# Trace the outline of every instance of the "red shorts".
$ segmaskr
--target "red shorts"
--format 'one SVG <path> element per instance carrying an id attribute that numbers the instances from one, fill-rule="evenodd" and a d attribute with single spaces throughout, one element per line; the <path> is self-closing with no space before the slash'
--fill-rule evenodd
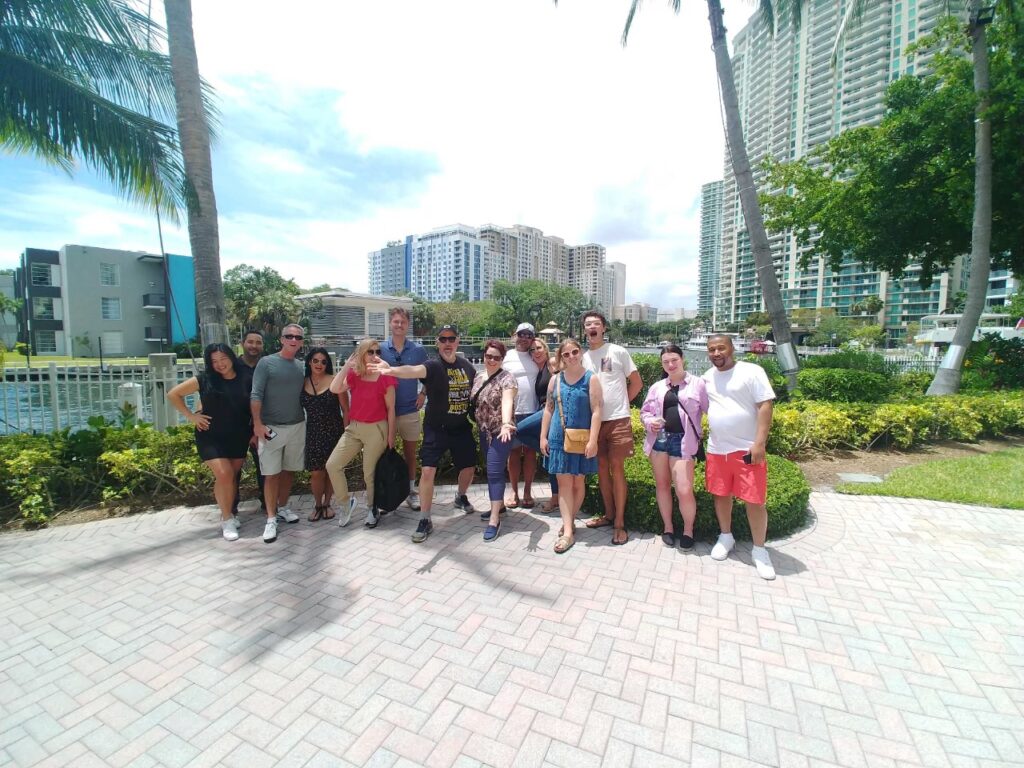
<path id="1" fill-rule="evenodd" d="M 725 455 L 708 453 L 706 460 L 706 490 L 714 496 L 733 496 L 743 501 L 753 504 L 764 504 L 766 500 L 767 476 L 767 463 L 747 464 L 742 460 L 747 451 L 738 451 Z"/>

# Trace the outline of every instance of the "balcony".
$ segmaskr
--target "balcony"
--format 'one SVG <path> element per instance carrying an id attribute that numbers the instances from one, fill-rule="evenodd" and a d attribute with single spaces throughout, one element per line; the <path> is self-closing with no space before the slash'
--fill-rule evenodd
<path id="1" fill-rule="evenodd" d="M 144 329 L 144 340 L 147 342 L 154 342 L 167 343 L 166 332 L 164 328 L 146 327 Z"/>
<path id="2" fill-rule="evenodd" d="M 142 299 L 143 303 L 143 309 L 152 310 L 157 310 L 166 311 L 166 294 L 148 293 L 143 295 Z"/>

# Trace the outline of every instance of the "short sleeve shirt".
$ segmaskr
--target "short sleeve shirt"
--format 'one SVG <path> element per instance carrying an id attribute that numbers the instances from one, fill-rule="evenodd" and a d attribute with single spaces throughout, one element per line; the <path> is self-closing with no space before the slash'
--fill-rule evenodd
<path id="1" fill-rule="evenodd" d="M 585 351 L 583 357 L 583 367 L 599 376 L 603 391 L 602 421 L 606 422 L 630 416 L 628 395 L 628 377 L 637 369 L 629 353 L 621 346 L 605 342 L 599 349 Z"/>
<path id="2" fill-rule="evenodd" d="M 427 373 L 422 380 L 427 396 L 424 423 L 432 427 L 453 430 L 469 428 L 468 407 L 471 394 L 471 386 L 477 373 L 473 365 L 463 357 L 456 357 L 455 362 L 450 364 L 439 358 L 430 359 L 424 365 Z"/>
<path id="3" fill-rule="evenodd" d="M 381 358 L 391 366 L 424 364 L 428 358 L 426 350 L 422 345 L 407 339 L 400 353 L 394 346 L 393 340 L 389 338 L 381 344 Z M 399 379 L 396 385 L 396 415 L 400 416 L 417 412 L 416 404 L 418 385 L 416 379 Z"/>
<path id="4" fill-rule="evenodd" d="M 494 380 L 487 384 L 489 378 L 485 370 L 477 373 L 472 390 L 472 396 L 477 397 L 475 415 L 478 427 L 494 435 L 500 432 L 502 421 L 501 407 L 504 390 L 516 389 L 518 385 L 515 377 L 508 371 L 502 369 L 494 374 Z"/>
<path id="5" fill-rule="evenodd" d="M 387 419 L 387 408 L 385 402 L 385 396 L 387 389 L 396 386 L 396 378 L 389 376 L 379 376 L 376 381 L 364 381 L 355 371 L 350 369 L 347 374 L 346 383 L 350 391 L 350 409 L 349 414 L 353 420 L 365 423 L 375 423 Z"/>
<path id="6" fill-rule="evenodd" d="M 763 369 L 755 364 L 739 360 L 729 371 L 722 371 L 712 368 L 703 374 L 709 403 L 708 414 L 710 433 L 707 452 L 720 455 L 749 450 L 756 437 L 757 423 L 757 403 L 775 399 L 775 394 Z"/>
<path id="7" fill-rule="evenodd" d="M 503 363 L 503 369 L 507 371 L 516 379 L 518 389 L 514 409 L 515 415 L 528 415 L 536 412 L 540 408 L 534 387 L 539 369 L 530 352 L 521 352 L 514 347 L 506 352 Z"/>

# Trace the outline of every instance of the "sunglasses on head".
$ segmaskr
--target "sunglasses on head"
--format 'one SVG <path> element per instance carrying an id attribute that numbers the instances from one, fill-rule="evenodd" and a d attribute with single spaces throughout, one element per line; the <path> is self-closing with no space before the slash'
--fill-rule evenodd
<path id="1" fill-rule="evenodd" d="M 282 338 L 289 340 L 294 340 L 301 341 L 305 338 L 303 335 L 289 334 L 283 334 Z"/>
<path id="2" fill-rule="evenodd" d="M 580 349 L 573 348 L 562 353 L 562 358 L 570 358 L 578 356 L 581 352 Z"/>
<path id="3" fill-rule="evenodd" d="M 438 341 L 442 343 L 454 343 L 458 338 L 454 336 L 438 336 Z"/>

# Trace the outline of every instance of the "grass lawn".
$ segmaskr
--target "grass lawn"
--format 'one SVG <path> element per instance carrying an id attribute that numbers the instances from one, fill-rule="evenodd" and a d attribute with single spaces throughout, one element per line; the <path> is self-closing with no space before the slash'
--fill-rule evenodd
<path id="1" fill-rule="evenodd" d="M 1013 509 L 1024 509 L 1024 448 L 1014 448 L 985 455 L 934 461 L 897 469 L 890 473 L 881 484 L 845 483 L 837 486 L 836 490 L 843 493 L 865 495 L 878 495 L 944 501 Z"/>

